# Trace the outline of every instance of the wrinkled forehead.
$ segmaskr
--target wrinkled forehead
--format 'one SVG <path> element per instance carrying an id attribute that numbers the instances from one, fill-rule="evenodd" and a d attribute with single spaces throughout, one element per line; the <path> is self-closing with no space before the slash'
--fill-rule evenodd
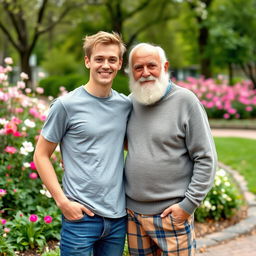
<path id="1" fill-rule="evenodd" d="M 157 50 L 154 46 L 146 45 L 148 46 L 142 46 L 134 50 L 131 61 L 132 61 L 132 65 L 134 65 L 136 63 L 148 62 L 152 61 L 156 62 L 160 62 L 160 58 L 159 54 Z"/>

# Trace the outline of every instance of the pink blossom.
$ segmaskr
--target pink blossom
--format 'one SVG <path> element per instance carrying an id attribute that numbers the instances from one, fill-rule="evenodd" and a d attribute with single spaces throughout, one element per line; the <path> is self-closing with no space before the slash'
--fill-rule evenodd
<path id="1" fill-rule="evenodd" d="M 17 125 L 22 123 L 22 120 L 16 117 L 13 117 L 11 121 L 15 123 Z"/>
<path id="2" fill-rule="evenodd" d="M 37 222 L 38 218 L 38 216 L 34 214 L 31 214 L 29 218 L 29 221 L 32 222 Z"/>
<path id="3" fill-rule="evenodd" d="M 10 228 L 4 228 L 4 232 L 7 233 L 11 232 L 10 231 Z"/>
<path id="4" fill-rule="evenodd" d="M 20 89 L 24 89 L 26 86 L 25 82 L 23 81 L 18 81 L 17 83 L 17 87 Z"/>
<path id="5" fill-rule="evenodd" d="M 29 178 L 32 179 L 37 179 L 38 177 L 37 173 L 33 172 L 32 171 L 29 175 Z"/>
<path id="6" fill-rule="evenodd" d="M 52 217 L 48 215 L 49 216 L 45 216 L 44 218 L 44 222 L 48 224 L 52 222 Z"/>
<path id="7" fill-rule="evenodd" d="M 253 108 L 250 106 L 248 106 L 244 109 L 249 112 L 252 111 Z"/>
<path id="8" fill-rule="evenodd" d="M 22 136 L 21 132 L 17 131 L 13 133 L 13 136 L 16 137 L 22 137 Z"/>
<path id="9" fill-rule="evenodd" d="M 36 167 L 34 162 L 30 162 L 30 167 L 32 170 L 36 170 Z"/>
<path id="10" fill-rule="evenodd" d="M 38 87 L 37 86 L 36 91 L 38 94 L 43 94 L 44 93 L 44 89 L 42 87 Z"/>
<path id="11" fill-rule="evenodd" d="M 231 116 L 227 113 L 226 113 L 223 115 L 224 119 L 229 119 L 230 117 Z"/>
<path id="12" fill-rule="evenodd" d="M 15 108 L 14 112 L 15 110 L 15 113 L 21 113 L 25 110 L 22 108 Z"/>
<path id="13" fill-rule="evenodd" d="M 6 224 L 7 220 L 5 219 L 1 219 L 1 224 L 4 225 Z"/>
<path id="14" fill-rule="evenodd" d="M 17 127 L 15 123 L 16 122 L 11 121 L 9 122 L 4 126 L 5 132 L 7 134 L 12 134 L 17 131 Z"/>
<path id="15" fill-rule="evenodd" d="M 13 154 L 17 152 L 17 149 L 16 148 L 11 146 L 7 146 L 4 151 L 8 153 Z"/>
<path id="16" fill-rule="evenodd" d="M 2 197 L 6 195 L 7 193 L 5 189 L 0 189 L 0 197 Z"/>

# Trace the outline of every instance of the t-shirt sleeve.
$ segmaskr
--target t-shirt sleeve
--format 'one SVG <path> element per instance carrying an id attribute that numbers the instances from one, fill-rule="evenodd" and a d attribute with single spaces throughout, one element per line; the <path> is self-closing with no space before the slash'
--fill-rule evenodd
<path id="1" fill-rule="evenodd" d="M 68 128 L 68 116 L 63 104 L 60 99 L 56 99 L 51 105 L 50 108 L 49 113 L 42 129 L 41 135 L 47 140 L 51 142 L 58 143 L 61 141 L 66 132 Z"/>

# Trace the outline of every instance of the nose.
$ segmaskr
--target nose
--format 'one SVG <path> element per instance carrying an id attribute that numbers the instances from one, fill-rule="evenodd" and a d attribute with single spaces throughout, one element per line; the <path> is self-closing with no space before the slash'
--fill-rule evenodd
<path id="1" fill-rule="evenodd" d="M 105 60 L 102 66 L 102 68 L 109 68 L 109 65 L 108 60 Z"/>
<path id="2" fill-rule="evenodd" d="M 147 77 L 150 76 L 150 73 L 147 67 L 143 67 L 142 77 L 143 75 L 143 77 Z"/>

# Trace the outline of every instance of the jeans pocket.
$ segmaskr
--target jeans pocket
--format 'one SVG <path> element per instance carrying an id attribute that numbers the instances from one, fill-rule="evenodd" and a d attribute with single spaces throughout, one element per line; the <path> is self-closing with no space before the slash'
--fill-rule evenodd
<path id="1" fill-rule="evenodd" d="M 84 212 L 82 217 L 78 219 L 72 220 L 67 219 L 64 215 L 62 215 L 63 219 L 65 222 L 74 223 L 83 221 L 86 217 L 88 215 L 85 213 Z"/>

